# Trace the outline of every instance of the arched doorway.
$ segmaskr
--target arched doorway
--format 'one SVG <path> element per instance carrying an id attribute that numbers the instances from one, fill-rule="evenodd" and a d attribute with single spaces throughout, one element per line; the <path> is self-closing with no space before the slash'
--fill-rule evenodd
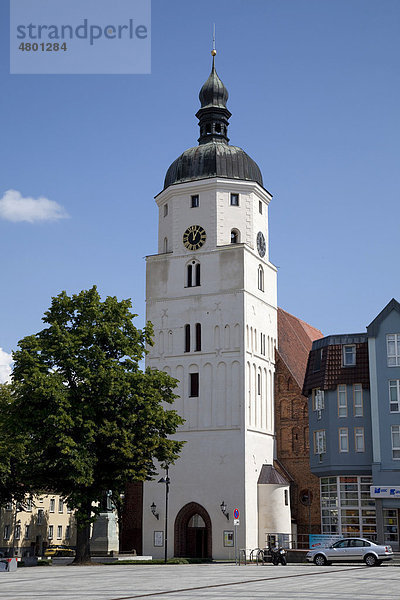
<path id="1" fill-rule="evenodd" d="M 207 512 L 202 506 L 195 502 L 191 502 L 183 507 L 179 512 L 175 520 L 174 534 L 174 553 L 176 557 L 205 558 L 212 558 L 212 539 L 211 520 Z"/>

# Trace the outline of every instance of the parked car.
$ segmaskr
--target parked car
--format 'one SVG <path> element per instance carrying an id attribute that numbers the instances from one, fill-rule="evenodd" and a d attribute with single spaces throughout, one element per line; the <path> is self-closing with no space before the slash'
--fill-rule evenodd
<path id="1" fill-rule="evenodd" d="M 311 550 L 307 553 L 306 558 L 308 562 L 313 562 L 319 566 L 329 565 L 334 562 L 344 562 L 363 561 L 368 566 L 375 566 L 379 565 L 384 561 L 389 561 L 394 557 L 391 545 L 379 545 L 369 540 L 362 538 L 346 538 L 338 541 L 326 548 L 320 548 Z"/>
<path id="2" fill-rule="evenodd" d="M 46 549 L 44 553 L 45 558 L 46 557 L 63 556 L 75 556 L 75 549 L 65 545 L 49 545 Z"/>

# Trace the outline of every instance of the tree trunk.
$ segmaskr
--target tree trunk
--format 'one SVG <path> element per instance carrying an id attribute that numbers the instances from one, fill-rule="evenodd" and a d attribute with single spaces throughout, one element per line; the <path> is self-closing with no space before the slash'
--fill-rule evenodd
<path id="1" fill-rule="evenodd" d="M 85 512 L 87 517 L 77 517 L 77 528 L 76 551 L 75 560 L 74 558 L 73 564 L 91 564 L 90 541 L 90 527 L 91 507 L 91 503 L 92 502 L 88 503 Z"/>

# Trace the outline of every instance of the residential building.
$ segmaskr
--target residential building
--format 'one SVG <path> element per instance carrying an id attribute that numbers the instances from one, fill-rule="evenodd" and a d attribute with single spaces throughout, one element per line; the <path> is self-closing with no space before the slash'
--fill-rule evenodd
<path id="1" fill-rule="evenodd" d="M 396 550 L 399 546 L 398 524 L 400 501 L 400 453 L 398 449 L 400 441 L 400 413 L 397 401 L 400 378 L 400 362 L 397 358 L 400 348 L 400 305 L 394 298 L 367 328 L 366 333 L 329 336 L 313 342 L 308 363 L 303 392 L 309 398 L 310 454 L 311 471 L 320 478 L 321 508 L 321 532 L 333 535 L 359 535 L 383 542 L 390 542 Z"/>

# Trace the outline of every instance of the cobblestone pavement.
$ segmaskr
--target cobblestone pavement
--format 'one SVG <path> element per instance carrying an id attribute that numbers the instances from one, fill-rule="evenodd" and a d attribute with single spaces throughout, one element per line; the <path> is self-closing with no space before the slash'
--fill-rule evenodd
<path id="1" fill-rule="evenodd" d="M 313 565 L 263 566 L 238 566 L 227 564 L 195 565 L 148 565 L 37 567 L 20 569 L 13 573 L 0 573 L 0 598 L 8 600 L 125 600 L 144 599 L 187 600 L 219 598 L 220 600 L 259 599 L 287 600 L 291 598 L 319 600 L 374 600 L 378 597 L 387 600 L 400 600 L 400 568 L 387 565 L 375 568 L 351 565 L 336 565 L 328 567 L 317 567 Z"/>

